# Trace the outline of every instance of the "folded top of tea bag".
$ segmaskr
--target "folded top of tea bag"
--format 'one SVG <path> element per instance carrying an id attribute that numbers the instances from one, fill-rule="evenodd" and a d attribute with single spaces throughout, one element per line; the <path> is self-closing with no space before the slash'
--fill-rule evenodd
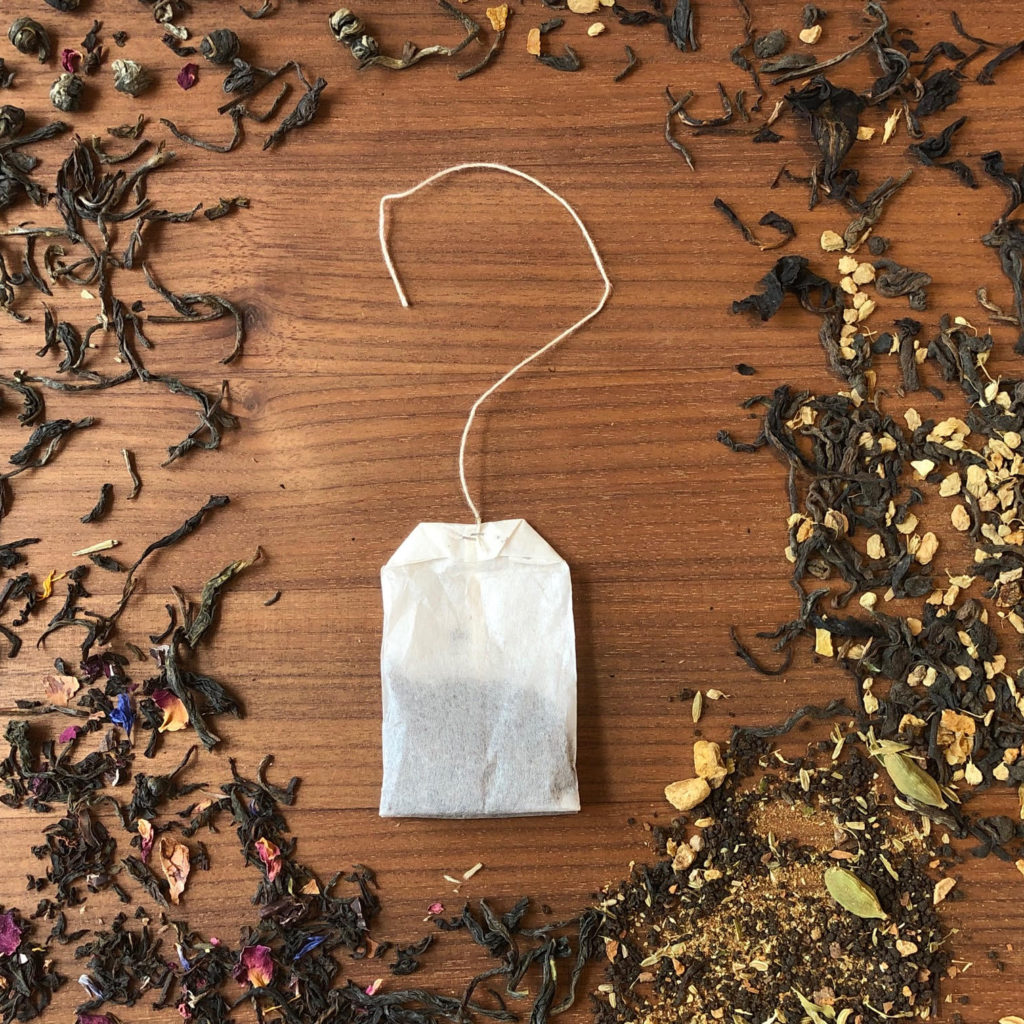
<path id="1" fill-rule="evenodd" d="M 385 568 L 441 560 L 475 562 L 504 558 L 539 564 L 552 564 L 562 562 L 561 556 L 522 518 L 479 524 L 458 524 L 427 522 L 418 524 L 387 562 Z"/>

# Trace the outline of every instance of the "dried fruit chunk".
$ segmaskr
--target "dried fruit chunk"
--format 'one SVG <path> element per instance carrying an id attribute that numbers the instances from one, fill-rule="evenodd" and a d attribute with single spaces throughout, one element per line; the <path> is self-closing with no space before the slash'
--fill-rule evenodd
<path id="1" fill-rule="evenodd" d="M 707 781 L 712 788 L 718 788 L 727 776 L 727 769 L 722 759 L 720 744 L 702 739 L 695 742 L 693 751 L 695 772 L 698 777 Z"/>
<path id="2" fill-rule="evenodd" d="M 687 811 L 697 806 L 709 797 L 711 793 L 711 787 L 704 778 L 692 778 L 673 783 L 665 788 L 665 797 L 678 811 Z"/>
<path id="3" fill-rule="evenodd" d="M 948 877 L 939 880 L 935 885 L 933 893 L 933 905 L 937 905 L 945 899 L 956 885 L 956 879 Z"/>

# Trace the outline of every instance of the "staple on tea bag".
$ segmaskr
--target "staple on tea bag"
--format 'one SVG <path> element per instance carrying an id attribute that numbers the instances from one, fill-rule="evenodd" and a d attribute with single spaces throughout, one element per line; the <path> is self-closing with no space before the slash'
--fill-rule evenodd
<path id="1" fill-rule="evenodd" d="M 611 284 L 594 243 L 578 215 L 564 199 L 530 175 L 499 163 L 466 163 L 440 171 L 413 188 L 381 198 L 379 231 L 383 256 L 403 306 L 409 305 L 387 248 L 385 204 L 410 195 L 452 173 L 470 169 L 498 170 L 523 178 L 553 197 L 568 211 L 583 234 L 605 286 L 600 301 L 592 311 L 505 373 L 473 403 L 461 436 L 458 461 L 461 488 L 475 524 L 420 523 L 381 570 L 384 617 L 381 654 L 383 775 L 380 808 L 381 816 L 476 817 L 574 812 L 580 809 L 576 776 L 576 665 L 569 571 L 565 561 L 522 519 L 485 523 L 470 494 L 465 471 L 466 442 L 478 408 L 505 382 L 599 313 L 610 295 Z"/>

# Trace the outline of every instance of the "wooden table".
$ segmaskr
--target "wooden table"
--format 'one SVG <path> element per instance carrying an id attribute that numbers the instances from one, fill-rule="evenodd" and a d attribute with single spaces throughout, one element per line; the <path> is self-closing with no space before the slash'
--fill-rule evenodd
<path id="1" fill-rule="evenodd" d="M 220 447 L 161 469 L 166 447 L 193 426 L 191 405 L 164 392 L 132 386 L 87 396 L 47 396 L 49 416 L 98 416 L 98 426 L 69 442 L 52 467 L 19 477 L 1 539 L 40 536 L 29 566 L 37 576 L 73 565 L 70 552 L 111 536 L 128 562 L 217 492 L 232 498 L 193 538 L 147 562 L 122 635 L 140 644 L 163 627 L 172 584 L 194 594 L 221 566 L 262 546 L 265 557 L 228 592 L 202 666 L 231 685 L 245 703 L 245 719 L 218 721 L 224 750 L 202 756 L 189 778 L 220 783 L 230 754 L 248 771 L 272 751 L 275 777 L 302 776 L 298 805 L 288 814 L 300 857 L 326 876 L 357 861 L 377 869 L 385 911 L 380 934 L 405 942 L 423 934 L 427 904 L 488 896 L 502 906 L 525 892 L 567 915 L 649 853 L 643 822 L 669 818 L 663 785 L 688 773 L 694 735 L 725 741 L 733 725 L 776 721 L 797 704 L 851 694 L 849 679 L 802 644 L 784 678 L 760 679 L 732 654 L 727 631 L 735 623 L 747 637 L 795 614 L 787 576 L 785 472 L 769 455 L 734 456 L 714 440 L 721 427 L 752 438 L 758 423 L 738 403 L 784 383 L 834 392 L 816 339 L 817 323 L 790 301 L 768 325 L 729 314 L 730 301 L 752 292 L 777 255 L 750 248 L 711 205 L 721 195 L 749 225 L 771 208 L 794 221 L 798 238 L 783 249 L 834 275 L 817 237 L 850 219 L 829 201 L 808 213 L 805 187 L 772 183 L 782 165 L 805 174 L 815 157 L 804 126 L 783 115 L 778 145 L 752 145 L 750 136 L 784 90 L 770 89 L 761 114 L 698 137 L 683 129 L 695 171 L 664 143 L 665 88 L 694 91 L 691 113 L 717 116 L 716 81 L 731 95 L 751 83 L 727 58 L 743 34 L 738 8 L 705 0 L 697 5 L 698 54 L 678 53 L 660 27 L 626 28 L 604 9 L 605 33 L 593 39 L 575 14 L 544 46 L 574 45 L 586 65 L 578 75 L 545 69 L 525 52 L 526 29 L 553 15 L 534 0 L 514 4 L 504 53 L 478 77 L 454 79 L 483 49 L 397 73 L 357 67 L 328 32 L 324 5 L 283 0 L 272 18 L 248 22 L 233 4 L 199 4 L 187 23 L 197 32 L 228 23 L 242 34 L 246 54 L 267 67 L 292 57 L 329 81 L 317 122 L 265 153 L 259 124 L 230 156 L 198 151 L 169 139 L 160 115 L 203 138 L 228 139 L 219 74 L 200 58 L 199 85 L 185 93 L 174 82 L 180 65 L 143 8 L 92 2 L 70 16 L 30 3 L 63 46 L 75 46 L 96 16 L 111 58 L 134 56 L 153 70 L 159 83 L 137 101 L 112 91 L 108 65 L 90 85 L 94 99 L 70 120 L 83 139 L 145 112 L 151 139 L 166 139 L 179 158 L 149 188 L 155 204 L 175 210 L 246 194 L 252 207 L 218 221 L 156 228 L 145 252 L 163 283 L 177 291 L 217 291 L 245 307 L 249 336 L 242 360 L 225 368 L 216 362 L 231 347 L 228 323 L 155 329 L 148 365 L 214 390 L 226 378 L 240 427 Z M 502 372 L 592 308 L 601 286 L 585 246 L 564 210 L 530 184 L 487 171 L 454 176 L 393 208 L 389 238 L 412 305 L 402 309 L 380 258 L 377 201 L 448 165 L 475 160 L 505 162 L 536 176 L 568 199 L 593 234 L 615 288 L 605 312 L 507 385 L 484 406 L 468 444 L 468 480 L 487 519 L 525 517 L 571 564 L 578 642 L 580 815 L 571 817 L 463 822 L 380 819 L 379 568 L 419 520 L 466 521 L 455 460 L 468 406 Z M 880 225 L 899 260 L 933 275 L 928 327 L 946 310 L 984 326 L 975 287 L 1011 304 L 995 255 L 978 242 L 1005 202 L 992 182 L 970 192 L 946 172 L 919 167 Z M 947 988 L 970 1023 L 1022 1012 L 1021 875 L 993 858 L 963 865 L 952 948 L 975 966 Z M 956 153 L 977 169 L 977 155 L 998 147 L 1019 164 L 1022 63 L 1014 61 L 986 88 L 967 80 L 960 103 L 927 127 L 968 114 Z M 193 926 L 232 938 L 250 916 L 254 880 L 228 831 L 211 839 L 212 872 L 194 874 L 183 905 Z M 430 4 L 403 1 L 362 10 L 386 52 L 459 38 L 459 27 Z M 42 868 L 28 852 L 48 818 L 1 808 L 0 903 L 32 909 L 22 878 Z M 59 636 L 35 650 L 44 611 L 0 679 L 0 703 L 36 697 L 54 656 L 73 657 L 75 639 Z M 44 66 L 0 46 L 19 76 L 1 100 L 22 105 L 41 124 L 56 61 Z M 39 368 L 41 308 L 29 298 L 30 325 L 3 321 L 2 370 Z M 455 936 L 435 946 L 422 980 L 455 990 L 483 961 Z M 869 186 L 909 166 L 903 127 L 889 144 L 859 142 L 852 160 Z M 891 12 L 923 46 L 953 37 L 948 6 L 905 2 Z M 837 53 L 866 32 L 859 3 L 831 4 L 817 53 Z M 999 40 L 1020 34 L 1012 7 L 963 12 L 971 31 Z M 799 32 L 799 4 L 756 3 L 756 28 Z M 51 301 L 62 317 L 89 324 L 97 302 L 65 287 Z M 80 525 L 104 481 L 115 483 L 114 509 L 102 524 Z M 113 607 L 122 581 L 95 570 L 88 581 L 97 607 Z M 695 730 L 683 691 L 721 689 Z M 131 503 L 121 448 L 135 451 L 144 487 Z M 12 452 L 25 440 L 6 395 L 0 427 Z M 870 74 L 863 58 L 836 70 L 835 81 L 861 88 Z M 999 328 L 997 370 L 1016 372 L 1010 329 Z M 138 273 L 123 275 L 120 295 L 156 303 Z M 49 177 L 69 147 L 66 138 L 40 149 Z M 109 919 L 117 904 L 91 898 L 81 921 Z M 640 68 L 616 84 L 627 43 L 640 55 Z M 485 865 L 456 895 L 442 876 Z M 6 214 L 6 223 L 49 216 L 24 205 Z M 179 736 L 157 762 L 172 767 L 186 746 Z M 889 109 L 868 109 L 861 121 L 880 129 Z M 350 965 L 356 980 L 372 981 L 372 965 Z M 999 974 L 984 954 L 998 948 L 1007 970 Z M 72 982 L 54 1015 L 80 999 Z M 131 37 L 121 52 L 109 40 L 121 28 Z M 486 25 L 482 1 L 463 8 Z M 950 547 L 951 570 L 970 552 Z M 951 393 L 946 416 L 963 411 Z M 1015 814 L 1009 791 L 997 806 Z M 144 1003 L 128 1019 L 149 1019 Z"/>

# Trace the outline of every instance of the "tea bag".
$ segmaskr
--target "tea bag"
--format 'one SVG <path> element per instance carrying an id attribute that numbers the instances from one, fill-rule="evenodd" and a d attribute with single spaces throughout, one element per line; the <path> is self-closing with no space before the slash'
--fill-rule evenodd
<path id="1" fill-rule="evenodd" d="M 576 666 L 570 578 L 567 563 L 522 518 L 485 523 L 470 495 L 465 472 L 466 441 L 479 406 L 509 378 L 599 313 L 612 288 L 590 235 L 567 202 L 536 179 L 505 165 L 473 163 L 442 170 L 406 192 L 382 197 L 380 211 L 380 238 L 384 257 L 403 305 L 409 306 L 386 246 L 384 210 L 388 201 L 404 197 L 454 172 L 478 168 L 505 171 L 535 184 L 562 204 L 582 231 L 606 287 L 595 310 L 500 377 L 471 407 L 459 447 L 459 478 L 474 524 L 423 522 L 416 527 L 381 570 L 384 616 L 381 655 L 383 776 L 380 815 L 457 818 L 563 813 L 580 810 L 576 773 Z"/>
<path id="2" fill-rule="evenodd" d="M 381 663 L 383 702 L 383 779 L 380 813 L 385 816 L 479 817 L 578 811 L 576 771 L 576 667 L 570 579 L 567 564 L 523 519 L 472 525 L 420 523 L 381 571 L 384 617 Z"/>

